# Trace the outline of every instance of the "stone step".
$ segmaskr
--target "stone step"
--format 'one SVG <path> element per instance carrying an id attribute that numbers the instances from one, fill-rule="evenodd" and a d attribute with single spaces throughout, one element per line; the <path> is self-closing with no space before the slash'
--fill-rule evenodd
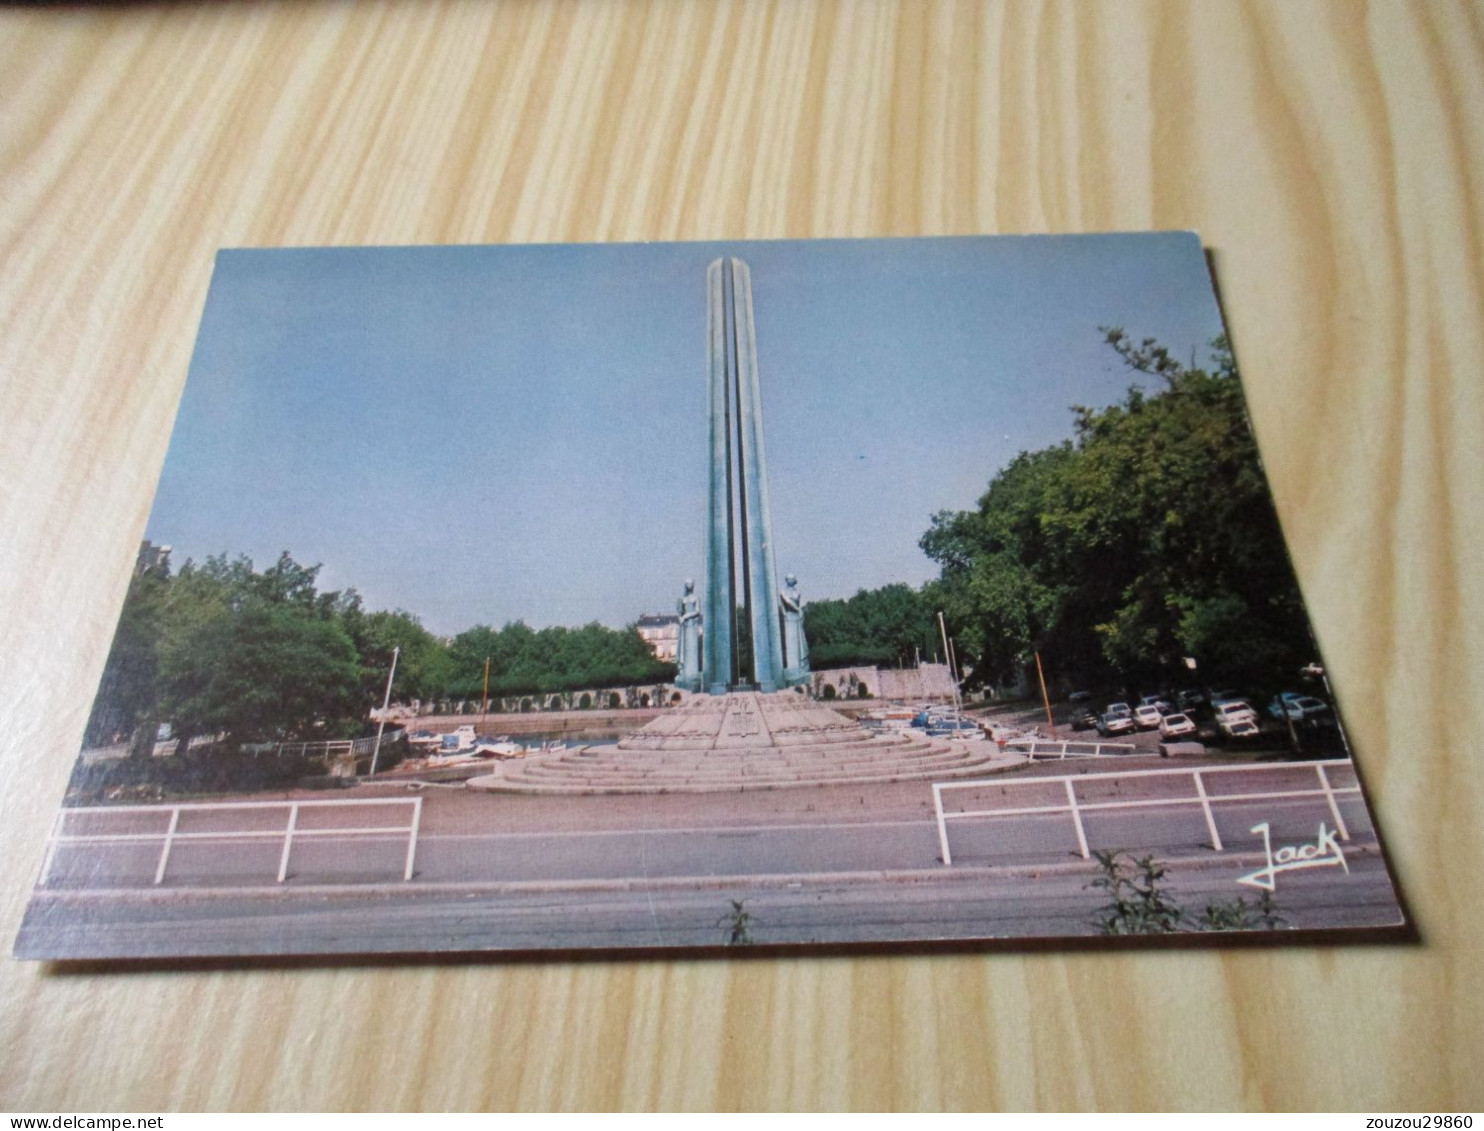
<path id="1" fill-rule="evenodd" d="M 529 764 L 521 768 L 508 767 L 505 776 L 512 780 L 543 781 L 581 780 L 587 782 L 671 783 L 780 780 L 824 782 L 863 775 L 883 775 L 894 778 L 932 776 L 970 766 L 981 766 L 997 760 L 992 754 L 973 756 L 948 753 L 928 757 L 877 763 L 847 763 L 831 767 L 792 767 L 780 764 L 679 770 L 657 767 L 647 769 L 598 765 L 582 767 Z"/>
<path id="2" fill-rule="evenodd" d="M 967 758 L 981 761 L 994 756 L 995 751 L 972 752 L 928 747 L 910 754 L 898 753 L 876 757 L 859 757 L 827 760 L 775 758 L 751 758 L 744 760 L 713 759 L 709 761 L 614 761 L 603 759 L 581 761 L 573 759 L 531 760 L 531 768 L 549 772 L 667 774 L 672 775 L 765 772 L 776 770 L 792 772 L 828 772 L 842 768 L 890 768 L 949 763 Z"/>
<path id="3" fill-rule="evenodd" d="M 474 789 L 549 795 L 617 794 L 652 795 L 685 792 L 706 793 L 755 791 L 816 785 L 856 786 L 918 780 L 943 780 L 996 772 L 1023 764 L 1023 759 L 994 758 L 964 763 L 956 767 L 941 767 L 929 774 L 914 772 L 895 774 L 861 774 L 825 780 L 809 779 L 733 779 L 710 781 L 680 780 L 668 782 L 625 782 L 571 780 L 531 781 L 508 777 L 503 779 L 483 778 L 468 783 Z"/>

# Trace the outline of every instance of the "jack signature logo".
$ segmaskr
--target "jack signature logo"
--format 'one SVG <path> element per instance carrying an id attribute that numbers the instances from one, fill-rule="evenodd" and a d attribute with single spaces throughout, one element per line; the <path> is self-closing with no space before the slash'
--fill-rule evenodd
<path id="1" fill-rule="evenodd" d="M 1339 866 L 1348 874 L 1348 864 L 1334 833 L 1321 821 L 1318 827 L 1318 834 L 1314 842 L 1295 846 L 1282 846 L 1274 853 L 1269 823 L 1263 822 L 1252 827 L 1250 832 L 1262 834 L 1267 862 L 1266 866 L 1238 879 L 1237 883 L 1274 892 L 1276 888 L 1276 877 L 1279 873 L 1316 867 Z"/>

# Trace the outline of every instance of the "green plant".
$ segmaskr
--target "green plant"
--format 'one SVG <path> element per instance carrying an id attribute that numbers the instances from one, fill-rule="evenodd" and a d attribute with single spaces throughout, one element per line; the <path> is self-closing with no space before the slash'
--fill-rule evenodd
<path id="1" fill-rule="evenodd" d="M 1150 856 L 1135 860 L 1121 850 L 1093 852 L 1100 873 L 1089 886 L 1107 891 L 1110 903 L 1099 909 L 1097 923 L 1103 935 L 1167 934 L 1179 931 L 1187 916 L 1164 887 L 1167 870 Z"/>
<path id="2" fill-rule="evenodd" d="M 725 929 L 727 945 L 749 945 L 754 941 L 751 935 L 752 915 L 745 909 L 745 900 L 735 899 L 730 901 L 730 908 L 717 922 L 717 926 Z"/>
<path id="3" fill-rule="evenodd" d="M 1122 851 L 1094 851 L 1099 874 L 1088 886 L 1106 891 L 1110 902 L 1098 909 L 1096 922 L 1102 934 L 1110 935 L 1168 934 L 1184 930 L 1207 931 L 1227 931 L 1283 928 L 1290 925 L 1275 904 L 1272 893 L 1265 891 L 1255 903 L 1249 904 L 1245 898 L 1224 902 L 1209 902 L 1198 919 L 1191 917 L 1179 905 L 1166 888 L 1167 869 L 1149 856 L 1137 859 Z"/>
<path id="4" fill-rule="evenodd" d="M 1240 897 L 1232 902 L 1208 904 L 1199 921 L 1199 928 L 1205 930 L 1236 930 L 1277 929 L 1287 926 L 1287 920 L 1277 909 L 1271 892 L 1264 891 L 1255 904 L 1249 905 L 1245 899 Z"/>

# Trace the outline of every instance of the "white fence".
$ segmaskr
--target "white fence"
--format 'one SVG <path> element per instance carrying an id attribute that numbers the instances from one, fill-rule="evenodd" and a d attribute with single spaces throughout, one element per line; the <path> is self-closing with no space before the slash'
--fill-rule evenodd
<path id="1" fill-rule="evenodd" d="M 1068 757 L 1118 757 L 1127 756 L 1138 749 L 1137 745 L 1126 743 L 1088 742 L 1074 740 L 1066 741 L 1056 741 L 1041 739 L 1013 740 L 1007 742 L 1008 747 L 1025 752 L 1030 758 L 1064 759 Z"/>
<path id="2" fill-rule="evenodd" d="M 228 843 L 269 839 L 282 841 L 276 883 L 286 882 L 293 844 L 306 838 L 328 838 L 357 839 L 407 835 L 403 881 L 412 880 L 421 818 L 422 797 L 354 800 L 241 802 L 167 805 L 64 808 L 58 812 L 49 838 L 38 886 L 45 887 L 49 882 L 58 849 L 71 845 L 122 846 L 160 842 L 160 852 L 152 883 L 159 886 L 165 878 L 172 850 L 177 843 L 214 841 Z M 370 807 L 410 806 L 409 823 L 398 825 L 331 827 L 300 827 L 301 812 Z M 270 829 L 236 828 L 181 831 L 182 814 L 246 811 L 257 813 L 278 809 L 287 814 L 282 827 Z M 96 823 L 144 814 L 159 818 L 168 813 L 168 825 L 162 830 L 69 833 L 69 824 L 85 817 Z"/>
<path id="3" fill-rule="evenodd" d="M 952 865 L 947 828 L 950 821 L 1069 814 L 1082 858 L 1091 857 L 1082 815 L 1091 812 L 1177 806 L 1200 806 L 1214 850 L 1225 851 L 1212 811 L 1212 804 L 1298 798 L 1325 798 L 1342 841 L 1351 837 L 1336 799 L 1341 795 L 1360 795 L 1360 786 L 1333 786 L 1328 771 L 1341 767 L 1354 771 L 1352 761 L 1327 762 L 1252 763 L 1201 768 L 1187 768 L 1055 776 L 1033 776 L 934 783 L 932 789 L 943 865 Z M 1046 787 L 1059 785 L 1067 801 L 1063 803 L 996 809 L 945 811 L 943 798 L 946 791 L 989 788 Z M 1205 780 L 1213 775 L 1291 771 L 1311 768 L 1316 780 L 1315 788 L 1210 794 Z M 1078 790 L 1099 781 L 1140 782 L 1158 778 L 1173 779 L 1190 778 L 1192 791 L 1189 796 L 1151 797 L 1113 801 L 1089 801 L 1078 797 Z"/>
<path id="4" fill-rule="evenodd" d="M 278 756 L 295 755 L 307 758 L 319 758 L 329 761 L 339 756 L 352 755 L 357 757 L 370 756 L 375 748 L 378 736 L 372 735 L 352 740 L 335 740 L 279 743 L 271 747 Z M 387 731 L 382 738 L 383 746 L 390 744 L 401 735 L 401 729 Z"/>

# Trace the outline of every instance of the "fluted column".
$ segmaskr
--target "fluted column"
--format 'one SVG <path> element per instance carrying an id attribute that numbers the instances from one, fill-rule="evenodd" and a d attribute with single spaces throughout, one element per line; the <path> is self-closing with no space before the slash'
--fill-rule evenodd
<path id="1" fill-rule="evenodd" d="M 724 278 L 724 259 L 711 262 L 707 274 L 708 318 L 708 403 L 710 450 L 708 539 L 707 544 L 703 682 L 711 694 L 726 694 L 734 680 L 731 633 L 734 604 L 731 465 L 731 391 L 728 376 L 727 325 Z"/>
<path id="2" fill-rule="evenodd" d="M 775 691 L 784 686 L 784 666 L 781 633 L 779 595 L 774 556 L 767 481 L 750 270 L 741 259 L 732 259 L 736 368 L 738 386 L 741 487 L 744 515 L 743 525 L 749 584 L 748 603 L 752 634 L 754 680 L 761 691 Z"/>

